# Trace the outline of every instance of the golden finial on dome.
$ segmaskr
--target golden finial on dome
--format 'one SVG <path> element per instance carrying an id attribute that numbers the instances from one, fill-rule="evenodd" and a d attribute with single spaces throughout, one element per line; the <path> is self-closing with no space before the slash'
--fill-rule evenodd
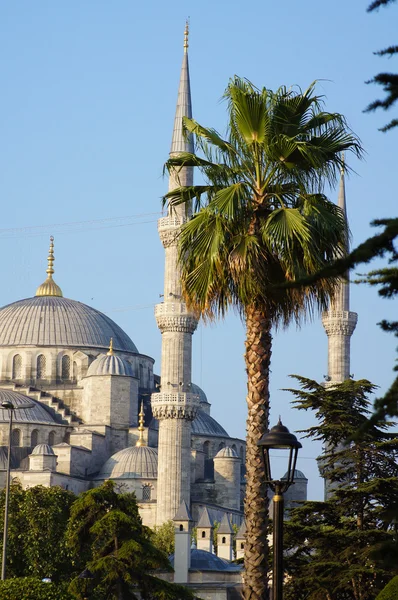
<path id="1" fill-rule="evenodd" d="M 186 53 L 188 49 L 189 26 L 189 19 L 187 19 L 186 22 L 184 33 L 184 52 Z"/>
<path id="2" fill-rule="evenodd" d="M 50 235 L 50 242 L 49 253 L 47 259 L 48 263 L 48 267 L 46 270 L 47 276 L 47 280 L 38 287 L 36 292 L 36 296 L 51 296 L 64 297 L 61 289 L 54 281 L 52 277 L 54 271 L 53 266 L 55 258 L 54 257 L 54 237 Z"/>
<path id="3" fill-rule="evenodd" d="M 110 338 L 109 350 L 107 354 L 107 355 L 111 356 L 114 355 L 113 346 L 113 338 Z"/>
<path id="4" fill-rule="evenodd" d="M 144 419 L 145 413 L 144 415 L 143 401 L 141 404 L 141 409 L 139 415 L 139 425 L 138 429 L 139 433 L 139 438 L 136 443 L 136 447 L 141 447 L 146 446 L 146 443 L 144 439 L 144 429 L 145 431 L 144 424 Z"/>

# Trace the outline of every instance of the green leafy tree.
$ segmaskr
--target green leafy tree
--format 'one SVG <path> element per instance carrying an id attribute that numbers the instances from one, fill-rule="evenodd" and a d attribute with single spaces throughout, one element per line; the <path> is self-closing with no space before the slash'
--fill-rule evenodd
<path id="1" fill-rule="evenodd" d="M 388 583 L 384 589 L 380 592 L 376 598 L 376 600 L 396 600 L 398 597 L 398 575 L 397 575 Z"/>
<path id="2" fill-rule="evenodd" d="M 269 374 L 273 326 L 297 320 L 317 307 L 324 307 L 335 286 L 334 278 L 319 280 L 302 291 L 277 285 L 317 271 L 344 249 L 347 235 L 343 213 L 322 194 L 324 182 L 333 183 L 342 164 L 341 153 L 346 150 L 361 154 L 360 144 L 340 114 L 324 112 L 321 98 L 315 94 L 314 83 L 305 91 L 282 88 L 274 92 L 265 88 L 257 89 L 250 82 L 234 77 L 224 94 L 228 104 L 228 133 L 225 140 L 213 129 L 206 128 L 185 116 L 183 122 L 188 134 L 195 135 L 199 154 L 182 153 L 167 162 L 167 169 L 178 178 L 178 170 L 185 166 L 199 168 L 205 185 L 178 188 L 169 192 L 164 199 L 171 205 L 194 200 L 197 214 L 183 226 L 179 239 L 179 252 L 184 294 L 187 302 L 195 311 L 210 319 L 224 315 L 231 305 L 241 313 L 246 325 L 245 360 L 248 377 L 247 460 L 245 515 L 247 526 L 245 554 L 245 595 L 253 600 L 267 597 L 267 540 L 266 536 L 268 505 L 260 453 L 256 443 L 268 428 L 269 400 Z"/>
<path id="3" fill-rule="evenodd" d="M 58 487 L 49 488 L 37 485 L 24 491 L 19 483 L 13 482 L 10 489 L 9 520 L 6 577 L 24 577 L 31 576 L 39 578 L 49 577 L 56 581 L 68 578 L 72 571 L 72 565 L 64 544 L 64 536 L 66 529 L 71 505 L 75 499 L 75 495 Z M 4 512 L 5 491 L 0 492 L 0 515 Z M 2 548 L 3 520 L 0 524 L 1 550 Z"/>
<path id="4" fill-rule="evenodd" d="M 174 554 L 175 540 L 175 526 L 172 520 L 169 520 L 159 526 L 155 526 L 153 530 L 152 540 L 154 545 L 168 556 Z"/>
<path id="5" fill-rule="evenodd" d="M 73 505 L 67 533 L 67 543 L 76 560 L 76 565 L 79 569 L 88 568 L 93 575 L 92 591 L 97 599 L 116 600 L 137 599 L 138 593 L 143 600 L 157 599 L 164 600 L 192 600 L 192 594 L 184 587 L 169 583 L 155 576 L 154 571 L 158 569 L 170 571 L 171 567 L 166 555 L 152 544 L 150 528 L 143 527 L 134 493 L 116 493 L 113 482 L 107 481 L 101 486 L 81 494 Z M 71 583 L 70 589 L 79 598 L 83 597 L 82 586 L 86 587 L 86 583 L 77 577 Z"/>
<path id="6" fill-rule="evenodd" d="M 305 431 L 307 437 L 322 442 L 327 451 L 323 454 L 320 463 L 322 473 L 332 484 L 332 496 L 325 502 L 306 502 L 291 511 L 286 527 L 287 570 L 289 574 L 285 600 L 373 600 L 377 594 L 398 571 L 398 463 L 398 439 L 387 431 L 389 422 L 379 427 L 368 422 L 370 412 L 368 398 L 375 388 L 370 382 L 348 380 L 341 384 L 328 388 L 312 380 L 295 376 L 302 388 L 290 390 L 295 396 L 294 404 L 300 410 L 313 411 L 319 423 Z"/>
<path id="7" fill-rule="evenodd" d="M 387 110 L 397 102 L 398 98 L 398 75 L 390 72 L 383 72 L 378 74 L 366 83 L 374 83 L 381 86 L 386 95 L 383 100 L 377 100 L 371 103 L 365 110 L 366 113 L 380 108 Z M 391 45 L 386 48 L 374 53 L 379 56 L 388 56 L 390 58 L 398 53 L 398 45 Z M 375 0 L 368 6 L 368 12 L 374 11 L 382 6 L 386 6 L 396 1 L 397 0 Z M 381 131 L 385 132 L 393 128 L 398 126 L 398 118 L 393 118 L 388 124 L 381 128 Z"/>
<path id="8" fill-rule="evenodd" d="M 45 583 L 39 579 L 32 577 L 24 577 L 22 578 L 14 578 L 5 580 L 0 582 L 0 598 L 3 600 L 73 600 L 73 596 L 67 591 L 66 584 Z"/>

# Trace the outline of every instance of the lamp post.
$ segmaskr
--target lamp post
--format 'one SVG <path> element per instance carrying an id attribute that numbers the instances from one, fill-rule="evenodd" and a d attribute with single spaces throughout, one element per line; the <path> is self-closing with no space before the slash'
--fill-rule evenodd
<path id="1" fill-rule="evenodd" d="M 1 580 L 5 580 L 6 576 L 6 566 L 7 546 L 8 524 L 9 503 L 10 481 L 11 459 L 11 450 L 12 432 L 13 414 L 15 410 L 22 409 L 29 409 L 34 407 L 35 403 L 28 403 L 16 406 L 11 401 L 7 400 L 1 403 L 1 408 L 9 410 L 9 425 L 8 448 L 6 482 L 6 490 L 4 514 L 3 546 L 1 576 Z"/>
<path id="2" fill-rule="evenodd" d="M 284 500 L 283 495 L 294 482 L 294 474 L 297 460 L 298 450 L 303 446 L 292 433 L 284 426 L 279 418 L 278 424 L 272 428 L 269 432 L 263 435 L 258 444 L 262 451 L 262 455 L 264 463 L 266 482 L 274 493 L 273 502 L 273 577 L 272 600 L 282 600 L 283 596 L 283 579 L 284 575 L 283 564 L 283 530 Z M 285 450 L 289 452 L 288 457 L 288 466 L 286 475 L 282 480 L 273 480 L 271 471 L 270 450 Z"/>

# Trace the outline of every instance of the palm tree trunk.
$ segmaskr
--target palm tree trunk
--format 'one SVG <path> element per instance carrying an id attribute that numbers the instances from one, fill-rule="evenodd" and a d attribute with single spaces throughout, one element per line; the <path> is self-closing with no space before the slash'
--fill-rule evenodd
<path id="1" fill-rule="evenodd" d="M 269 372 L 272 340 L 271 333 L 271 322 L 264 310 L 250 305 L 246 310 L 246 345 L 245 359 L 247 374 L 247 398 L 248 410 L 246 440 L 246 482 L 245 511 L 246 527 L 244 596 L 245 600 L 268 600 L 268 578 L 267 571 L 268 549 L 267 538 L 268 506 L 267 487 L 264 482 L 264 470 L 261 452 L 256 444 L 268 429 L 269 423 Z"/>

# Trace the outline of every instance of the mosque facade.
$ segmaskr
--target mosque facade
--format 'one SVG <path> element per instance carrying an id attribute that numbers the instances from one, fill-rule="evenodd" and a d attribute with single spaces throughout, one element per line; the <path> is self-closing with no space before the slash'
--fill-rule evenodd
<path id="1" fill-rule="evenodd" d="M 155 308 L 156 323 L 162 334 L 160 375 L 155 374 L 153 358 L 140 352 L 128 335 L 109 317 L 79 301 L 65 298 L 54 278 L 54 244 L 51 238 L 48 259 L 47 277 L 33 296 L 0 308 L 0 486 L 5 484 L 10 411 L 1 405 L 11 403 L 13 407 L 13 425 L 11 435 L 11 476 L 25 487 L 37 485 L 58 485 L 78 494 L 111 478 L 121 491 L 135 491 L 144 525 L 153 526 L 174 518 L 183 502 L 188 506 L 194 522 L 222 522 L 226 514 L 230 523 L 242 525 L 244 484 L 245 441 L 231 437 L 211 415 L 211 406 L 204 392 L 192 382 L 192 340 L 198 322 L 183 301 L 178 267 L 176 234 L 191 215 L 191 206 L 169 207 L 167 215 L 159 220 L 158 231 L 165 253 L 164 299 Z M 357 315 L 349 310 L 349 285 L 343 282 L 335 300 L 322 320 L 329 340 L 329 367 L 326 385 L 332 385 L 350 377 L 350 338 L 356 325 Z M 170 156 L 193 150 L 192 140 L 183 135 L 182 117 L 192 115 L 188 53 L 188 37 L 186 32 L 183 58 Z M 307 498 L 307 478 L 299 470 L 287 500 L 292 503 Z M 193 183 L 193 172 L 185 166 L 179 173 L 179 179 L 170 176 L 169 189 Z M 345 211 L 344 173 L 342 172 L 338 204 Z"/>

